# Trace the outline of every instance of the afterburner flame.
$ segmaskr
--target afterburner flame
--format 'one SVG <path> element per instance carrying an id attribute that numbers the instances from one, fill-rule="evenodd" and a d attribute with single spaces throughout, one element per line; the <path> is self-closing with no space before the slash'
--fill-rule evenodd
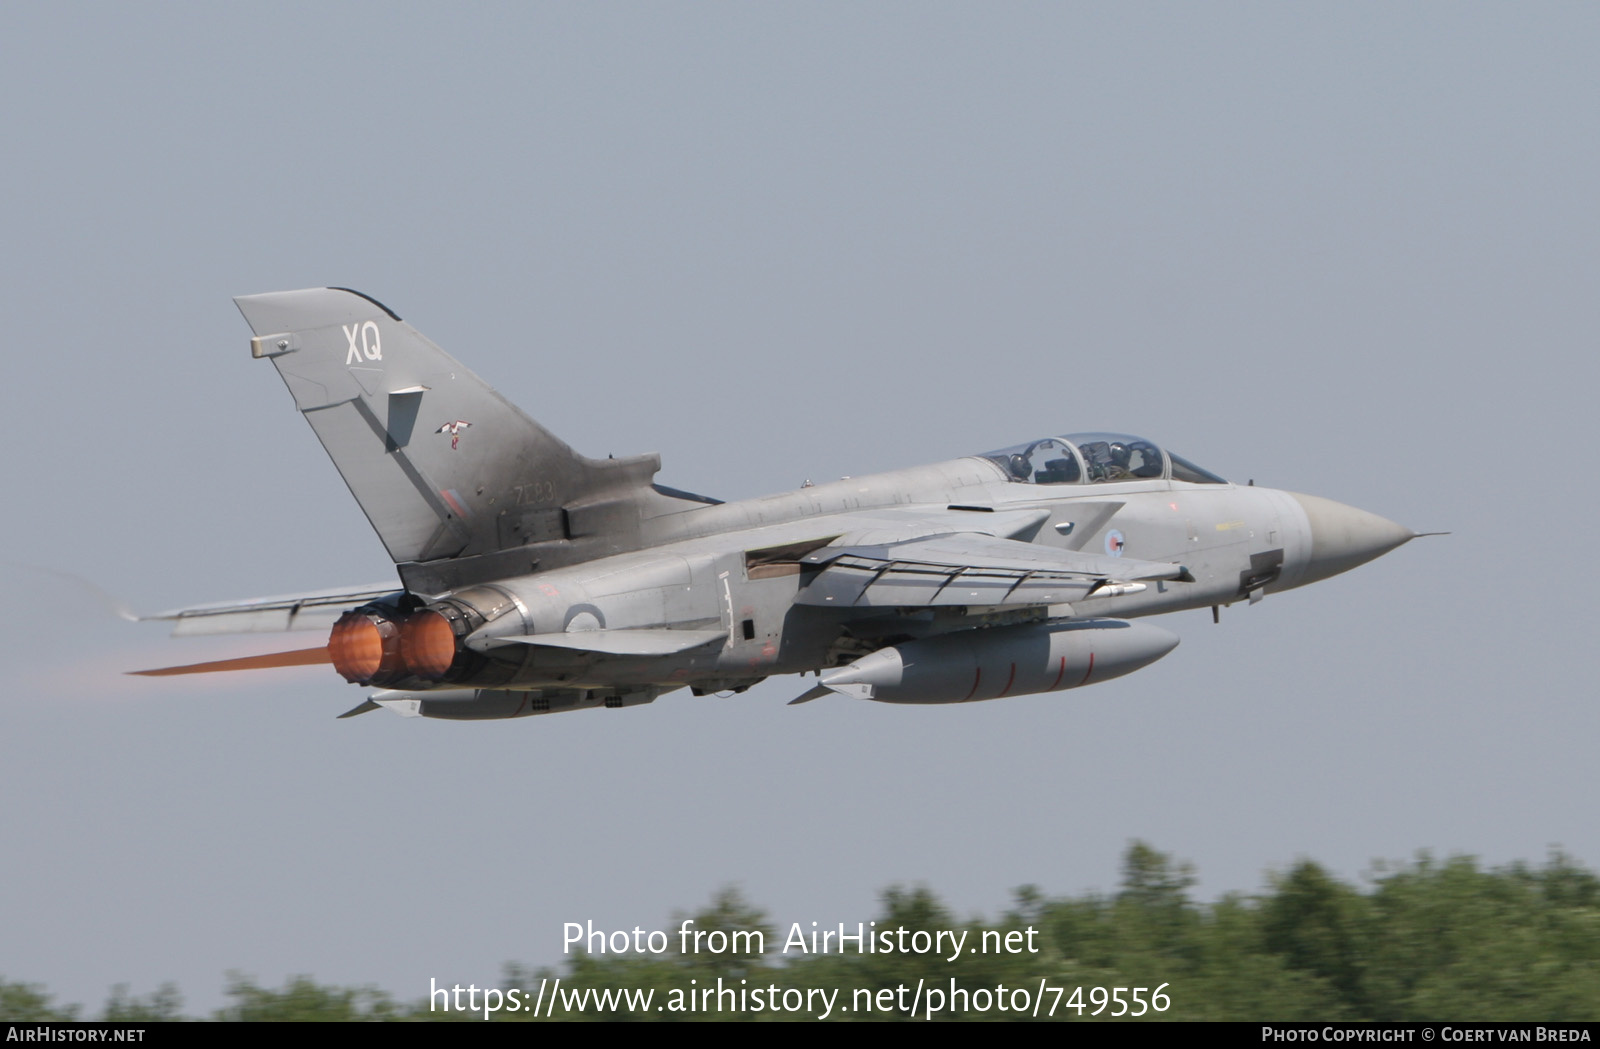
<path id="1" fill-rule="evenodd" d="M 455 634 L 447 618 L 435 610 L 423 610 L 409 617 L 402 625 L 400 637 L 400 659 L 405 669 L 425 680 L 440 680 L 447 674 L 455 658 L 456 650 Z"/>
<path id="2" fill-rule="evenodd" d="M 335 623 L 330 634 L 328 648 L 330 660 L 337 672 L 349 683 L 370 684 L 380 673 L 393 670 L 398 662 L 398 627 L 390 620 L 358 611 L 350 611 L 342 615 Z"/>

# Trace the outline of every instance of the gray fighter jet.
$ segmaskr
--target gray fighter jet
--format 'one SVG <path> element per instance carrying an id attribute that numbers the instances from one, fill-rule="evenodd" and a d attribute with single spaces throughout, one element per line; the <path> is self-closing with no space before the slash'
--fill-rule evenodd
<path id="1" fill-rule="evenodd" d="M 346 716 L 383 706 L 407 716 L 484 719 L 646 703 L 673 689 L 740 692 L 771 675 L 815 673 L 818 683 L 795 702 L 832 694 L 904 704 L 965 702 L 1075 688 L 1133 672 L 1171 652 L 1179 638 L 1144 617 L 1247 600 L 1341 574 L 1410 540 L 1417 532 L 1330 499 L 1231 483 L 1144 438 L 1102 432 L 1053 436 L 982 454 L 730 504 L 656 484 L 659 456 L 587 459 L 537 424 L 378 301 L 348 289 L 322 288 L 240 297 L 254 356 L 271 361 L 397 565 L 398 582 L 164 612 L 179 634 L 312 630 L 328 632 L 326 646 L 139 673 L 164 675 L 328 662 L 347 681 L 375 690 Z"/>

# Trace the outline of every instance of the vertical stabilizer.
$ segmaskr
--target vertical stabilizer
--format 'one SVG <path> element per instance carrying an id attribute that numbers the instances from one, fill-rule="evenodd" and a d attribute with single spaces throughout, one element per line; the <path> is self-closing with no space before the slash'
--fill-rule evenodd
<path id="1" fill-rule="evenodd" d="M 567 508 L 648 486 L 660 465 L 657 455 L 595 461 L 578 454 L 377 301 L 348 289 L 322 288 L 238 297 L 235 301 L 254 332 L 252 354 L 270 359 L 396 563 L 475 556 L 570 537 Z"/>

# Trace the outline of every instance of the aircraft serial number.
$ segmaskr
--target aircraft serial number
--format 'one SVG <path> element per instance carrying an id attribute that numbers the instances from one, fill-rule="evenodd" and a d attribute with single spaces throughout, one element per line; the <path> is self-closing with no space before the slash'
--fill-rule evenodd
<path id="1" fill-rule="evenodd" d="M 527 505 L 549 503 L 555 501 L 555 484 L 551 481 L 536 481 L 523 484 L 515 485 L 511 487 L 514 505 Z"/>

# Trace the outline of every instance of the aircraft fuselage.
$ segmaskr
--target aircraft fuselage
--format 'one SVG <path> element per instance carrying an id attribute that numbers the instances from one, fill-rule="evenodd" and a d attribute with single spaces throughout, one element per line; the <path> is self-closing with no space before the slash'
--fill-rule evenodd
<path id="1" fill-rule="evenodd" d="M 640 535 L 647 548 L 570 566 L 498 581 L 491 586 L 511 600 L 502 617 L 478 630 L 474 637 L 546 636 L 571 631 L 667 628 L 720 632 L 726 640 L 718 646 L 650 658 L 520 645 L 515 653 L 492 650 L 508 676 L 496 686 L 691 685 L 702 691 L 742 687 L 765 677 L 837 666 L 883 645 L 886 638 L 916 639 L 980 625 L 1006 625 L 1065 616 L 1128 619 L 1255 598 L 1322 577 L 1313 570 L 1313 529 L 1301 497 L 1265 487 L 1193 483 L 1159 478 L 1056 488 L 1011 482 L 1002 470 L 979 456 L 806 487 L 798 491 L 671 514 L 644 522 Z M 873 542 L 876 533 L 906 539 L 905 519 L 942 515 L 921 530 L 927 534 L 983 529 L 992 517 L 1021 511 L 1043 512 L 1038 523 L 1016 537 L 1042 546 L 1182 564 L 1193 581 L 1157 581 L 1130 593 L 1088 596 L 1067 608 L 1001 609 L 954 605 L 908 613 L 891 608 L 866 616 L 861 604 L 829 610 L 796 603 L 809 571 L 797 558 L 784 558 L 782 549 Z M 1394 545 L 1380 527 L 1369 558 Z M 1382 520 L 1345 507 L 1359 518 Z"/>

